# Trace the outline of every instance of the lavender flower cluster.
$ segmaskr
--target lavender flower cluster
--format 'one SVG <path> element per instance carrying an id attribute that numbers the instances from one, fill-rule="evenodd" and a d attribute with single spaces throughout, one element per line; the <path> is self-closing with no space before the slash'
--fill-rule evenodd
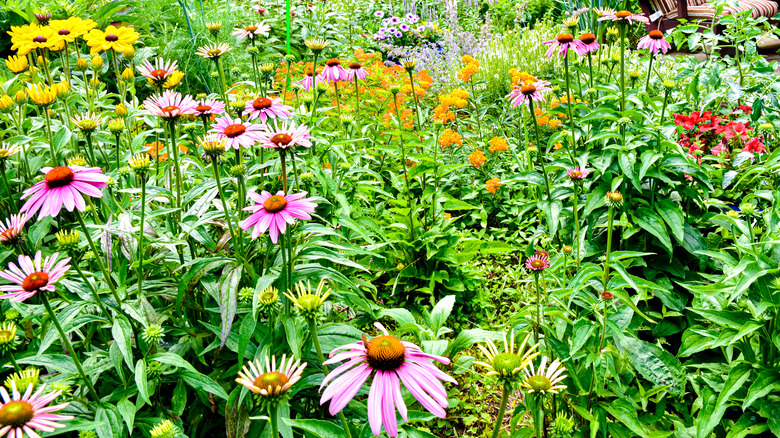
<path id="1" fill-rule="evenodd" d="M 401 17 L 393 16 L 385 18 L 385 11 L 378 10 L 373 14 L 378 18 L 383 18 L 382 23 L 382 27 L 374 34 L 374 39 L 381 43 L 396 45 L 415 45 L 435 38 L 439 31 L 436 25 L 425 22 L 420 24 L 420 18 L 417 14 L 410 12 Z"/>

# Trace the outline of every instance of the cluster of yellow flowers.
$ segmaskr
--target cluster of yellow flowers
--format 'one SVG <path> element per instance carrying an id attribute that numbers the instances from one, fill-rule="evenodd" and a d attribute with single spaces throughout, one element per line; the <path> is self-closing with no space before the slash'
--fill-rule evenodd
<path id="1" fill-rule="evenodd" d="M 493 178 L 486 181 L 486 189 L 489 193 L 494 194 L 500 189 L 501 185 L 500 181 L 498 177 Z"/>
<path id="2" fill-rule="evenodd" d="M 440 136 L 438 140 L 440 145 L 444 148 L 456 144 L 459 146 L 463 146 L 463 139 L 461 135 L 451 129 L 446 129 Z"/>
<path id="3" fill-rule="evenodd" d="M 490 145 L 488 150 L 492 153 L 507 151 L 509 148 L 508 144 L 506 140 L 500 137 L 493 137 L 489 142 Z"/>
<path id="4" fill-rule="evenodd" d="M 524 84 L 531 84 L 537 82 L 538 79 L 529 73 L 524 71 L 519 71 L 515 68 L 511 68 L 508 72 L 512 78 L 512 87 Z"/>
<path id="5" fill-rule="evenodd" d="M 476 168 L 481 167 L 487 160 L 486 155 L 480 150 L 476 150 L 469 155 L 469 162 Z"/>
<path id="6" fill-rule="evenodd" d="M 439 104 L 434 109 L 434 120 L 444 123 L 454 121 L 455 117 L 455 113 L 451 111 L 451 107 L 455 107 L 459 109 L 465 108 L 468 103 L 467 99 L 471 96 L 468 92 L 464 90 L 456 88 L 448 94 L 439 95 Z"/>
<path id="7" fill-rule="evenodd" d="M 464 82 L 468 82 L 472 79 L 470 78 L 479 71 L 479 62 L 470 55 L 465 55 L 460 60 L 466 65 L 458 72 L 458 78 Z"/>

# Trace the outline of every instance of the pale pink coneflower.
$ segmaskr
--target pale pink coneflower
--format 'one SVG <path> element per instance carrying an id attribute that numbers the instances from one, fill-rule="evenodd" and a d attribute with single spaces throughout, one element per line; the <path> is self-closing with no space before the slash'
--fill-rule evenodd
<path id="1" fill-rule="evenodd" d="M 532 84 L 525 84 L 521 86 L 512 88 L 513 89 L 507 97 L 512 107 L 516 107 L 522 104 L 529 106 L 531 102 L 538 102 L 544 100 L 544 92 L 551 90 L 549 82 L 541 80 L 539 80 Z"/>
<path id="2" fill-rule="evenodd" d="M 252 392 L 267 397 L 271 397 L 281 395 L 300 380 L 302 373 L 308 364 L 304 363 L 302 365 L 300 359 L 296 361 L 294 357 L 287 358 L 284 354 L 277 368 L 276 356 L 272 356 L 270 360 L 267 356 L 265 362 L 265 368 L 260 359 L 250 361 L 243 368 L 243 370 L 238 372 L 239 377 L 234 380 L 248 389 Z"/>
<path id="3" fill-rule="evenodd" d="M 310 72 L 304 76 L 304 78 L 297 82 L 305 91 L 309 91 L 313 87 L 315 79 L 312 73 Z M 324 79 L 322 75 L 318 74 L 316 77 L 316 83 L 324 82 Z"/>
<path id="4" fill-rule="evenodd" d="M 264 23 L 256 23 L 238 28 L 234 28 L 232 35 L 238 36 L 241 39 L 248 39 L 252 40 L 258 36 L 263 36 L 267 37 L 270 30 L 270 26 Z"/>
<path id="5" fill-rule="evenodd" d="M 149 60 L 145 60 L 141 65 L 137 66 L 137 68 L 141 75 L 152 81 L 155 84 L 160 85 L 165 82 L 165 80 L 177 70 L 178 64 L 176 60 L 167 61 L 160 57 L 159 57 L 154 60 L 154 64 L 150 63 Z"/>
<path id="6" fill-rule="evenodd" d="M 187 95 L 171 90 L 165 90 L 162 94 L 149 97 L 143 103 L 148 114 L 167 119 L 178 119 L 181 115 L 196 114 L 195 108 L 197 105 L 191 96 Z"/>
<path id="7" fill-rule="evenodd" d="M 283 104 L 282 99 L 276 99 L 259 97 L 254 100 L 247 101 L 246 104 L 244 113 L 248 115 L 248 120 L 253 120 L 259 117 L 264 124 L 269 118 L 274 119 L 288 119 L 293 117 L 291 112 L 292 107 Z"/>
<path id="8" fill-rule="evenodd" d="M 101 168 L 95 167 L 69 166 L 59 166 L 57 167 L 45 167 L 40 170 L 45 174 L 44 180 L 35 184 L 24 192 L 21 199 L 28 199 L 19 211 L 26 214 L 30 217 L 40 210 L 38 219 L 48 216 L 55 217 L 59 214 L 63 206 L 69 211 L 76 209 L 82 213 L 87 209 L 82 194 L 93 197 L 102 198 L 103 194 L 100 190 L 107 187 L 109 177 L 103 174 Z"/>
<path id="9" fill-rule="evenodd" d="M 559 56 L 566 57 L 569 49 L 573 50 L 577 53 L 583 49 L 585 45 L 581 40 L 575 39 L 570 33 L 564 33 L 557 36 L 555 39 L 543 42 L 546 45 L 551 45 L 546 54 L 547 57 L 552 57 L 557 50 Z"/>
<path id="10" fill-rule="evenodd" d="M 579 55 L 585 55 L 591 52 L 598 50 L 600 46 L 596 40 L 596 36 L 591 33 L 584 33 L 579 39 L 583 45 L 574 48 L 575 52 Z"/>
<path id="11" fill-rule="evenodd" d="M 226 43 L 222 43 L 217 45 L 212 45 L 212 44 L 200 47 L 199 47 L 195 54 L 204 58 L 213 59 L 218 58 L 226 53 L 231 50 L 230 45 Z"/>
<path id="12" fill-rule="evenodd" d="M 533 271 L 541 271 L 545 269 L 550 265 L 549 260 L 547 256 L 541 255 L 534 255 L 527 258 L 525 262 L 526 268 Z"/>
<path id="13" fill-rule="evenodd" d="M 194 109 L 196 115 L 201 116 L 215 115 L 219 115 L 225 113 L 225 107 L 224 103 L 219 100 L 208 98 L 196 100 L 196 105 Z"/>
<path id="14" fill-rule="evenodd" d="M 61 279 L 70 268 L 69 262 L 72 258 L 66 257 L 58 262 L 59 253 L 55 253 L 51 256 L 43 258 L 40 249 L 33 258 L 25 255 L 18 256 L 18 265 L 9 262 L 7 270 L 0 271 L 0 277 L 16 284 L 0 286 L 0 291 L 7 293 L 0 295 L 0 299 L 9 299 L 14 302 L 21 302 L 26 300 L 41 291 L 54 292 L 56 283 Z"/>
<path id="15" fill-rule="evenodd" d="M 647 49 L 652 54 L 658 54 L 659 52 L 666 53 L 671 49 L 671 45 L 665 40 L 663 33 L 657 30 L 652 30 L 645 37 L 641 38 L 638 44 L 638 49 Z"/>
<path id="16" fill-rule="evenodd" d="M 598 19 L 598 21 L 616 21 L 629 23 L 638 22 L 648 24 L 650 19 L 640 14 L 634 14 L 628 11 L 623 10 L 614 13 L 610 13 Z"/>
<path id="17" fill-rule="evenodd" d="M 15 242 L 22 231 L 25 224 L 28 219 L 26 214 L 19 214 L 13 215 L 6 219 L 5 223 L 0 222 L 0 242 L 7 243 Z"/>
<path id="18" fill-rule="evenodd" d="M 259 146 L 268 148 L 279 149 L 286 149 L 296 146 L 311 147 L 309 128 L 305 125 L 296 126 L 285 123 L 272 126 L 266 126 L 266 128 L 260 135 Z"/>
<path id="19" fill-rule="evenodd" d="M 567 169 L 567 173 L 571 180 L 580 180 L 586 178 L 589 174 L 590 173 L 587 169 L 581 168 L 578 166 L 573 168 Z"/>
<path id="20" fill-rule="evenodd" d="M 347 70 L 347 81 L 353 81 L 356 76 L 360 80 L 365 80 L 367 75 L 367 71 L 363 68 L 361 64 L 357 62 L 349 63 L 349 67 Z"/>
<path id="21" fill-rule="evenodd" d="M 325 66 L 321 75 L 323 80 L 337 82 L 347 80 L 348 77 L 347 72 L 341 65 L 341 63 L 338 59 L 334 58 L 327 61 Z"/>
<path id="22" fill-rule="evenodd" d="M 12 379 L 10 396 L 4 387 L 0 387 L 0 394 L 3 403 L 0 409 L 0 416 L 3 420 L 0 429 L 0 437 L 6 436 L 10 438 L 40 438 L 40 435 L 33 430 L 34 429 L 45 432 L 53 432 L 58 428 L 63 428 L 66 426 L 57 422 L 72 420 L 73 416 L 60 415 L 52 413 L 66 408 L 70 403 L 46 406 L 61 395 L 61 391 L 54 391 L 44 394 L 46 385 L 42 384 L 37 391 L 33 393 L 34 386 L 30 382 L 23 395 L 16 387 L 16 383 Z"/>
<path id="23" fill-rule="evenodd" d="M 322 405 L 330 400 L 329 411 L 331 415 L 335 415 L 346 407 L 369 378 L 373 375 L 367 403 L 369 424 L 374 435 L 379 436 L 383 427 L 390 437 L 398 437 L 398 428 L 396 414 L 396 408 L 403 419 L 407 421 L 407 407 L 403 399 L 401 388 L 401 383 L 423 407 L 436 416 L 444 418 L 446 414 L 445 410 L 449 405 L 446 390 L 441 381 L 457 384 L 455 380 L 434 365 L 432 361 L 435 360 L 445 365 L 451 363 L 448 358 L 425 353 L 416 345 L 391 336 L 383 325 L 376 321 L 375 326 L 383 333 L 369 341 L 364 334 L 361 341 L 336 348 L 330 354 L 330 358 L 323 363 L 327 365 L 347 361 L 330 372 L 321 385 L 321 389 L 327 387 L 323 393 L 320 401 Z"/>
<path id="24" fill-rule="evenodd" d="M 264 127 L 263 125 L 244 122 L 239 118 L 232 119 L 228 114 L 221 116 L 212 126 L 212 129 L 208 132 L 215 133 L 226 140 L 225 147 L 227 151 L 231 148 L 238 150 L 242 147 L 246 148 L 250 148 L 261 141 L 261 132 Z"/>
<path id="25" fill-rule="evenodd" d="M 305 198 L 308 192 L 302 192 L 295 194 L 285 195 L 284 191 L 279 191 L 274 195 L 266 191 L 259 193 L 249 191 L 248 196 L 257 203 L 243 209 L 253 213 L 238 225 L 244 230 L 252 229 L 251 238 L 256 239 L 267 230 L 273 244 L 277 244 L 279 234 L 285 234 L 287 224 L 291 225 L 295 224 L 295 219 L 306 220 L 311 220 L 310 213 L 314 212 L 317 205 L 309 198 Z"/>

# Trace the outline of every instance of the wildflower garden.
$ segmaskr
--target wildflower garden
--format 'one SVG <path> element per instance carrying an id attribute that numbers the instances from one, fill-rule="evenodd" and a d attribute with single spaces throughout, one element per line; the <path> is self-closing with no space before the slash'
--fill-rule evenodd
<path id="1" fill-rule="evenodd" d="M 664 2 L 660 1 L 486 0 L 236 0 L 9 0 L 0 7 L 0 175 L 0 437 L 173 437 L 352 438 L 386 437 L 539 438 L 730 438 L 780 436 L 780 75 L 770 42 L 779 35 L 773 0 Z"/>

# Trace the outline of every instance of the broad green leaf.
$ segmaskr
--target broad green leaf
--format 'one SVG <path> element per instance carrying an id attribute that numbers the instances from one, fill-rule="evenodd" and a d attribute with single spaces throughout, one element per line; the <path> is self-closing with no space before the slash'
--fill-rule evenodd
<path id="1" fill-rule="evenodd" d="M 705 399 L 702 408 L 697 417 L 697 433 L 696 438 L 708 438 L 712 432 L 721 420 L 727 409 L 729 400 L 732 394 L 743 387 L 744 383 L 750 378 L 750 367 L 744 364 L 740 364 L 732 368 L 722 390 L 717 395 L 713 394 Z"/>
<path id="2" fill-rule="evenodd" d="M 302 430 L 311 435 L 318 438 L 333 438 L 346 436 L 344 429 L 333 423 L 325 420 L 307 419 L 294 419 L 282 418 L 282 421 L 293 428 Z"/>
<path id="3" fill-rule="evenodd" d="M 117 404 L 117 408 L 125 422 L 127 426 L 129 435 L 132 436 L 133 427 L 135 415 L 136 411 L 135 404 L 131 402 L 124 396 Z"/>
<path id="4" fill-rule="evenodd" d="M 678 242 L 683 242 L 685 237 L 684 228 L 684 218 L 682 210 L 671 198 L 661 198 L 656 205 L 656 210 L 663 219 L 669 228 L 672 234 Z"/>
<path id="5" fill-rule="evenodd" d="M 119 315 L 114 318 L 114 324 L 112 328 L 112 336 L 122 355 L 129 369 L 133 370 L 132 343 L 132 329 L 128 320 L 123 316 Z"/>
<path id="6" fill-rule="evenodd" d="M 637 406 L 633 406 L 629 401 L 621 398 L 617 398 L 607 403 L 602 403 L 600 404 L 605 410 L 622 424 L 628 428 L 637 435 L 645 438 L 649 437 L 648 432 L 640 421 L 637 414 L 638 408 Z"/>
<path id="7" fill-rule="evenodd" d="M 141 359 L 136 362 L 134 376 L 140 399 L 151 406 L 152 404 L 150 400 L 148 388 L 147 383 L 147 370 L 146 366 L 145 359 Z"/>
<path id="8" fill-rule="evenodd" d="M 657 238 L 670 255 L 672 254 L 673 250 L 670 237 L 668 233 L 661 217 L 653 211 L 645 207 L 640 207 L 633 215 L 634 221 L 642 228 L 650 233 Z"/>
<path id="9" fill-rule="evenodd" d="M 771 369 L 762 371 L 752 384 L 748 390 L 742 405 L 742 410 L 745 411 L 757 400 L 772 392 L 780 392 L 780 376 L 776 370 Z"/>
<path id="10" fill-rule="evenodd" d="M 453 309 L 455 302 L 455 295 L 449 295 L 438 301 L 434 307 L 430 316 L 430 325 L 434 333 L 438 333 L 441 328 L 443 327 L 446 320 L 450 315 Z"/>
<path id="11" fill-rule="evenodd" d="M 642 377 L 650 381 L 656 386 L 668 386 L 672 392 L 681 395 L 684 390 L 685 376 L 685 372 L 683 367 L 679 360 L 665 350 L 657 346 L 638 339 L 626 337 L 620 341 L 622 349 L 627 355 L 632 364 Z"/>

